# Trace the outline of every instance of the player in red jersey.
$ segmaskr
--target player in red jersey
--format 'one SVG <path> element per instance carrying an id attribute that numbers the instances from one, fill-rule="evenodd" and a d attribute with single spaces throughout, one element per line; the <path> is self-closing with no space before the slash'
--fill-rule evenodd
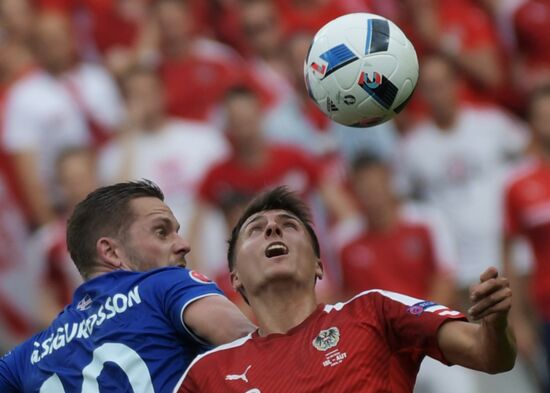
<path id="1" fill-rule="evenodd" d="M 229 243 L 228 256 L 232 285 L 250 304 L 258 320 L 259 329 L 246 337 L 220 347 L 196 359 L 182 377 L 179 393 L 214 392 L 262 393 L 273 392 L 412 392 L 415 379 L 422 357 L 428 355 L 448 364 L 458 364 L 474 369 L 496 373 L 511 369 L 516 358 L 512 334 L 506 323 L 511 303 L 511 293 L 507 280 L 500 277 L 493 267 L 482 273 L 480 283 L 472 288 L 471 294 L 474 304 L 468 312 L 481 324 L 468 323 L 460 313 L 435 304 L 391 292 L 376 290 L 364 292 L 346 303 L 331 305 L 317 305 L 314 289 L 315 282 L 323 277 L 318 241 L 312 228 L 308 210 L 296 196 L 281 186 L 253 200 L 234 228 Z"/>
<path id="2" fill-rule="evenodd" d="M 533 252 L 535 262 L 532 274 L 528 278 L 530 291 L 523 291 L 524 285 L 519 284 L 524 280 L 517 280 L 519 290 L 513 319 L 518 335 L 518 349 L 528 360 L 535 361 L 535 354 L 540 349 L 535 328 L 529 323 L 534 319 L 540 320 L 544 344 L 550 368 L 550 204 L 550 85 L 534 91 L 530 101 L 528 118 L 533 132 L 533 153 L 510 179 L 505 190 L 504 206 L 506 228 L 504 250 L 504 259 L 512 278 L 516 276 L 510 259 L 512 245 L 515 238 L 522 237 L 527 240 Z M 526 311 L 533 309 L 537 315 L 535 318 Z M 550 392 L 550 383 L 545 391 Z"/>

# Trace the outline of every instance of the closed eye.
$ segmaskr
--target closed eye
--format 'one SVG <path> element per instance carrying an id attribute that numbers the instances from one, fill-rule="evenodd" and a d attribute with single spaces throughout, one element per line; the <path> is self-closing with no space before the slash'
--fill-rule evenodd
<path id="1" fill-rule="evenodd" d="M 263 230 L 262 229 L 260 225 L 253 225 L 248 228 L 248 234 L 251 235 L 256 232 L 259 231 Z"/>
<path id="2" fill-rule="evenodd" d="M 295 221 L 291 220 L 287 221 L 282 225 L 286 228 L 297 229 L 298 227 L 297 223 Z"/>

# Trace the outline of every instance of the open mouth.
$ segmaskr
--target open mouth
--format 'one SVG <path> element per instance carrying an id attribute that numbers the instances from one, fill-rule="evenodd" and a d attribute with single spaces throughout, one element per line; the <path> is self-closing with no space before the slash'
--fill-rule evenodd
<path id="1" fill-rule="evenodd" d="M 270 244 L 269 244 L 265 251 L 265 253 L 266 257 L 270 258 L 288 254 L 289 251 L 287 246 L 284 243 L 280 242 L 275 242 Z"/>

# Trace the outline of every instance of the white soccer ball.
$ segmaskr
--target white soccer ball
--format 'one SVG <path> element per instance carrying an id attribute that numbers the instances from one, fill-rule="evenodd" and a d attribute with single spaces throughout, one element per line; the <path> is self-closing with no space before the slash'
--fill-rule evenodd
<path id="1" fill-rule="evenodd" d="M 367 127 L 382 123 L 392 118 L 403 109 L 411 96 L 418 80 L 419 66 L 415 49 L 403 32 L 392 22 L 386 18 L 374 14 L 364 13 L 346 14 L 333 20 L 320 29 L 315 36 L 305 60 L 304 71 L 306 86 L 310 96 L 322 111 L 333 120 L 344 125 L 358 127 Z"/>

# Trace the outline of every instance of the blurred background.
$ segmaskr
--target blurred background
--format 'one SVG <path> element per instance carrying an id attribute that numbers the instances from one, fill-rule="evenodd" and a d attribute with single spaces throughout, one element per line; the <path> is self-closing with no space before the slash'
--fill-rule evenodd
<path id="1" fill-rule="evenodd" d="M 181 225 L 181 235 L 191 242 L 190 267 L 211 276 L 245 312 L 250 312 L 229 285 L 225 255 L 227 234 L 243 208 L 258 191 L 284 183 L 305 197 L 313 211 L 328 277 L 317 285 L 321 301 L 338 302 L 370 288 L 381 288 L 433 300 L 465 312 L 469 306 L 468 290 L 486 267 L 494 265 L 511 278 L 516 302 L 511 316 L 520 354 L 515 370 L 495 378 L 425 360 L 417 384 L 416 393 L 549 392 L 547 353 L 550 347 L 550 0 L 0 0 L 0 354 L 46 325 L 68 303 L 81 280 L 66 251 L 65 226 L 73 206 L 97 186 L 145 177 L 158 183 Z M 420 80 L 411 102 L 393 122 L 369 129 L 352 129 L 330 122 L 309 99 L 303 81 L 303 62 L 314 33 L 331 19 L 350 12 L 372 12 L 392 19 L 412 41 L 420 58 Z"/>

